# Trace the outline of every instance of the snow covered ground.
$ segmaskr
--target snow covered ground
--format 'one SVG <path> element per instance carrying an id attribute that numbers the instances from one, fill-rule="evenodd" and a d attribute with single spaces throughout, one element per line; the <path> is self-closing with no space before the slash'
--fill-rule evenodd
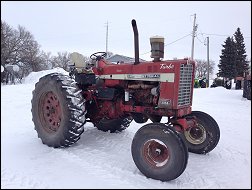
<path id="1" fill-rule="evenodd" d="M 13 85 L 1 85 L 1 189 L 12 188 L 105 188 L 151 188 L 155 189 L 162 188 L 168 189 L 173 188 L 189 188 L 193 189 L 206 188 L 251 188 L 251 101 L 242 97 L 242 90 L 227 90 L 222 87 L 203 89 L 194 89 L 193 106 L 193 110 L 203 111 L 214 117 L 220 127 L 221 136 L 219 143 L 215 149 L 206 155 L 198 155 L 189 153 L 189 158 L 187 166 L 183 174 L 173 181 L 163 182 L 146 178 L 136 167 L 131 156 L 131 142 L 135 133 L 142 125 L 132 122 L 128 129 L 120 133 L 112 133 L 99 131 L 90 123 L 85 124 L 85 131 L 82 135 L 80 140 L 73 146 L 69 148 L 59 149 L 50 148 L 42 144 L 40 139 L 38 139 L 31 117 L 31 104 L 32 92 L 34 85 L 40 77 L 50 72 L 64 72 L 60 69 L 33 73 L 26 78 L 23 84 Z M 165 122 L 165 118 L 161 121 Z"/>

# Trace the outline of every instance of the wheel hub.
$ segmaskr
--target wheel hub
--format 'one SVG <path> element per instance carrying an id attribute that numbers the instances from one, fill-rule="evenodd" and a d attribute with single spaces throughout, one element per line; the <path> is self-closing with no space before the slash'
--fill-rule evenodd
<path id="1" fill-rule="evenodd" d="M 161 141 L 157 139 L 151 139 L 144 143 L 143 147 L 142 151 L 143 150 L 144 159 L 150 164 L 153 166 L 158 168 L 163 166 L 168 162 L 169 158 L 169 152 L 167 146 Z"/>
<path id="2" fill-rule="evenodd" d="M 43 95 L 40 102 L 40 109 L 41 107 L 40 116 L 41 120 L 43 124 L 44 129 L 49 133 L 54 133 L 59 129 L 61 121 L 62 116 L 62 112 L 59 101 L 56 95 L 51 91 Z"/>
<path id="3" fill-rule="evenodd" d="M 206 131 L 202 125 L 198 124 L 198 125 L 194 127 L 190 127 L 189 129 L 184 132 L 186 133 L 184 133 L 186 138 L 190 143 L 195 144 L 199 144 L 203 143 L 206 139 Z"/>

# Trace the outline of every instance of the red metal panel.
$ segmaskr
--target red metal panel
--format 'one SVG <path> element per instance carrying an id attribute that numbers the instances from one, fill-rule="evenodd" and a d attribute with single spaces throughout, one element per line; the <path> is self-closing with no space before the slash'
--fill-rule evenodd
<path id="1" fill-rule="evenodd" d="M 165 100 L 169 101 L 170 99 L 170 104 L 165 108 L 170 109 L 174 108 L 175 104 L 174 106 L 174 83 L 162 82 L 161 81 L 160 88 L 160 95 L 159 99 L 164 100 L 165 102 Z"/>
<path id="2" fill-rule="evenodd" d="M 183 60 L 162 61 L 158 62 L 143 62 L 139 64 L 135 65 L 127 63 L 118 65 L 116 64 L 109 64 L 104 61 L 105 60 L 100 60 L 98 63 L 100 70 L 95 68 L 92 70 L 94 70 L 96 74 L 108 75 L 109 74 L 132 74 L 151 73 L 174 73 L 175 71 L 180 69 L 176 69 L 181 63 L 185 63 L 188 61 L 183 59 Z"/>

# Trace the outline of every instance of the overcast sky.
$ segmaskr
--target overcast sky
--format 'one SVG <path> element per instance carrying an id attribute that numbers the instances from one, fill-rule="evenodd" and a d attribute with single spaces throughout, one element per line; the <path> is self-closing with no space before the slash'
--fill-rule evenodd
<path id="1" fill-rule="evenodd" d="M 197 36 L 195 39 L 194 56 L 195 59 L 207 59 L 207 49 L 204 42 L 209 35 L 210 53 L 210 57 L 217 65 L 223 48 L 222 45 L 228 36 L 232 36 L 239 26 L 244 37 L 248 58 L 251 58 L 251 1 L 204 1 L 200 2 L 192 1 L 186 2 L 180 1 L 141 1 L 137 2 L 133 1 L 119 1 L 115 2 L 109 1 L 105 2 L 97 1 L 70 2 L 59 1 L 31 2 L 25 1 L 21 2 L 1 1 L 1 20 L 6 22 L 10 25 L 15 28 L 19 25 L 23 26 L 34 35 L 35 39 L 41 45 L 41 49 L 54 55 L 60 51 L 66 51 L 71 52 L 76 51 L 88 56 L 94 52 L 106 50 L 106 24 L 108 21 L 108 51 L 118 54 L 134 57 L 134 43 L 133 32 L 131 24 L 132 19 L 136 20 L 139 33 L 139 38 L 140 58 L 151 60 L 150 55 L 150 46 L 149 37 L 156 35 L 164 36 L 165 40 L 165 59 L 191 57 L 192 39 L 191 35 L 193 26 L 193 14 L 196 14 Z"/>

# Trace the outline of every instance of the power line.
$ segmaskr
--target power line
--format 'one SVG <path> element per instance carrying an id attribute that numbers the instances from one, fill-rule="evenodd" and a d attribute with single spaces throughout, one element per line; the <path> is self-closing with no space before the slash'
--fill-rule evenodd
<path id="1" fill-rule="evenodd" d="M 203 35 L 208 35 L 221 36 L 231 36 L 229 35 L 217 34 L 213 34 L 201 33 Z"/>
<path id="2" fill-rule="evenodd" d="M 150 51 L 146 52 L 139 55 L 144 55 L 151 52 L 152 51 Z"/>
<path id="3" fill-rule="evenodd" d="M 207 35 L 220 36 L 229 36 L 231 35 L 218 34 L 213 34 L 203 33 L 199 33 L 203 35 Z M 249 37 L 243 37 L 246 38 L 251 38 L 251 36 L 247 36 Z"/>
<path id="4" fill-rule="evenodd" d="M 166 46 L 174 43 L 192 34 L 190 33 L 186 35 L 170 43 L 165 45 Z"/>
<path id="5" fill-rule="evenodd" d="M 203 36 L 203 31 L 202 33 L 201 29 L 199 29 L 197 30 L 201 33 L 196 33 L 196 38 L 197 36 L 201 38 L 201 41 L 198 37 L 198 39 L 201 43 L 205 43 L 203 44 L 206 45 L 206 37 Z M 204 42 L 202 42 L 203 40 Z M 198 28 L 199 28 L 199 27 L 198 26 Z"/>
<path id="6" fill-rule="evenodd" d="M 196 38 L 200 43 L 201 43 L 205 45 L 205 42 L 202 42 L 198 37 L 197 35 Z M 204 41 L 205 41 L 205 40 L 204 39 Z"/>

